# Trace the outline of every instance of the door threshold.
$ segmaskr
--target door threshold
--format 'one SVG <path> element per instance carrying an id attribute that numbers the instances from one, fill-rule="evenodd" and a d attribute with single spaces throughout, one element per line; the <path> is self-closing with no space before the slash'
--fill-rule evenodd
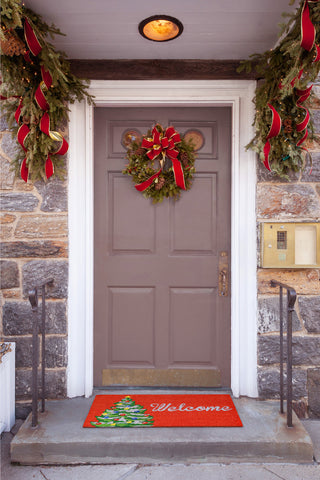
<path id="1" fill-rule="evenodd" d="M 112 391 L 120 392 L 118 391 L 133 391 L 144 392 L 153 391 L 161 392 L 159 391 L 168 392 L 193 392 L 197 393 L 202 392 L 213 392 L 217 394 L 228 394 L 232 395 L 232 391 L 230 387 L 195 387 L 187 386 L 189 387 L 177 386 L 139 386 L 111 385 L 107 385 L 109 386 L 94 387 L 93 394 L 100 393 L 104 391 L 109 393 Z"/>

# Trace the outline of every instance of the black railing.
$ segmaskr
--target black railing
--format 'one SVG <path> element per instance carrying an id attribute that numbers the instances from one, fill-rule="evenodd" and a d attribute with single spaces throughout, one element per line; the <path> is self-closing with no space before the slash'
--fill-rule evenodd
<path id="1" fill-rule="evenodd" d="M 46 329 L 45 325 L 46 317 L 46 285 L 53 283 L 53 278 L 48 278 L 43 280 L 31 290 L 29 292 L 29 299 L 33 313 L 32 346 L 33 349 L 32 354 L 32 421 L 31 426 L 36 427 L 38 423 L 38 375 L 39 353 L 39 326 L 38 303 L 38 292 L 41 291 L 41 297 L 42 301 L 41 306 L 41 334 L 42 338 L 41 347 L 41 411 L 45 412 L 45 337 Z"/>
<path id="2" fill-rule="evenodd" d="M 286 397 L 287 405 L 287 427 L 293 427 L 292 420 L 292 316 L 297 296 L 296 291 L 291 287 L 275 280 L 271 280 L 271 287 L 280 287 L 279 299 L 280 301 L 280 412 L 284 414 L 284 374 L 283 370 L 284 358 L 284 345 L 283 336 L 284 332 L 283 311 L 283 289 L 286 289 L 287 293 L 286 312 L 286 333 L 287 353 L 286 357 L 287 373 L 287 393 Z"/>

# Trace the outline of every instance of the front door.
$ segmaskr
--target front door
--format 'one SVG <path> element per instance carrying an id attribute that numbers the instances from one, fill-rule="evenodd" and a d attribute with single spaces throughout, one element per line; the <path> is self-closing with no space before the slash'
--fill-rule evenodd
<path id="1" fill-rule="evenodd" d="M 231 142 L 231 110 L 226 107 L 144 107 L 140 108 L 96 108 L 94 121 L 95 129 L 95 191 L 94 220 L 95 224 L 94 373 L 94 386 L 114 385 L 230 387 L 231 334 L 230 329 L 230 278 Z M 154 205 L 134 188 L 131 178 L 121 173 L 126 164 L 126 140 L 130 131 L 143 135 L 158 122 L 165 128 L 172 124 L 180 134 L 193 137 L 197 149 L 196 172 L 191 190 L 182 193 L 180 200 L 165 199 L 163 203 Z"/>

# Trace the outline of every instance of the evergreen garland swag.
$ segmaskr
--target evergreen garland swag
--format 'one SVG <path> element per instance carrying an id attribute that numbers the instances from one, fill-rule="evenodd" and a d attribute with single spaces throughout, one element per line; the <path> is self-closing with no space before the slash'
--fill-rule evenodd
<path id="1" fill-rule="evenodd" d="M 180 197 L 182 190 L 188 190 L 191 188 L 193 176 L 195 172 L 194 162 L 196 156 L 192 139 L 186 141 L 173 127 L 169 127 L 165 130 L 159 123 L 151 131 L 150 129 L 140 142 L 132 141 L 128 146 L 126 158 L 130 161 L 122 173 L 131 176 L 137 190 L 142 193 L 145 198 L 152 198 L 152 203 L 160 203 L 166 198 L 172 198 L 176 200 Z M 162 148 L 160 143 L 167 144 L 165 139 L 172 135 L 167 147 Z"/>
<path id="2" fill-rule="evenodd" d="M 267 168 L 282 177 L 288 177 L 289 171 L 298 171 L 304 168 L 310 155 L 307 149 L 303 144 L 308 136 L 307 124 L 313 133 L 313 123 L 308 108 L 312 87 L 311 83 L 317 78 L 320 68 L 320 49 L 317 45 L 320 41 L 320 1 L 314 1 L 302 0 L 293 14 L 284 13 L 282 17 L 287 18 L 287 23 L 281 24 L 280 38 L 276 46 L 272 49 L 262 54 L 253 54 L 248 61 L 243 61 L 238 71 L 245 70 L 249 72 L 254 68 L 261 79 L 256 89 L 254 100 L 256 110 L 254 122 L 255 130 L 255 136 L 246 147 L 257 152 L 261 160 Z M 290 5 L 294 5 L 294 0 L 290 0 Z"/>
<path id="3" fill-rule="evenodd" d="M 70 71 L 70 65 L 66 58 L 65 53 L 55 50 L 54 46 L 45 39 L 49 35 L 52 39 L 56 35 L 63 35 L 59 29 L 53 25 L 47 25 L 39 15 L 28 9 L 18 0 L 1 0 L 1 17 L 0 40 L 2 68 L 2 83 L 0 88 L 1 102 L 7 117 L 8 125 L 13 135 L 17 137 L 21 148 L 13 162 L 17 174 L 21 173 L 23 180 L 48 179 L 54 172 L 60 177 L 64 177 L 64 162 L 62 156 L 66 153 L 68 146 L 61 133 L 55 130 L 65 125 L 68 119 L 68 102 L 72 103 L 76 100 L 80 101 L 86 98 L 91 105 L 94 98 L 87 93 L 87 83 L 74 76 Z"/>

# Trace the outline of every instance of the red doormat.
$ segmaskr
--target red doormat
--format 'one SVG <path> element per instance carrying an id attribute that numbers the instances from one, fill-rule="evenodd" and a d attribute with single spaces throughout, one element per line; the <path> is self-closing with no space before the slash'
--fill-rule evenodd
<path id="1" fill-rule="evenodd" d="M 241 427 L 242 423 L 237 412 L 230 395 L 221 394 L 178 394 L 168 395 L 164 394 L 144 395 L 134 394 L 132 395 L 97 395 L 93 402 L 83 427 L 95 428 L 136 427 Z"/>

